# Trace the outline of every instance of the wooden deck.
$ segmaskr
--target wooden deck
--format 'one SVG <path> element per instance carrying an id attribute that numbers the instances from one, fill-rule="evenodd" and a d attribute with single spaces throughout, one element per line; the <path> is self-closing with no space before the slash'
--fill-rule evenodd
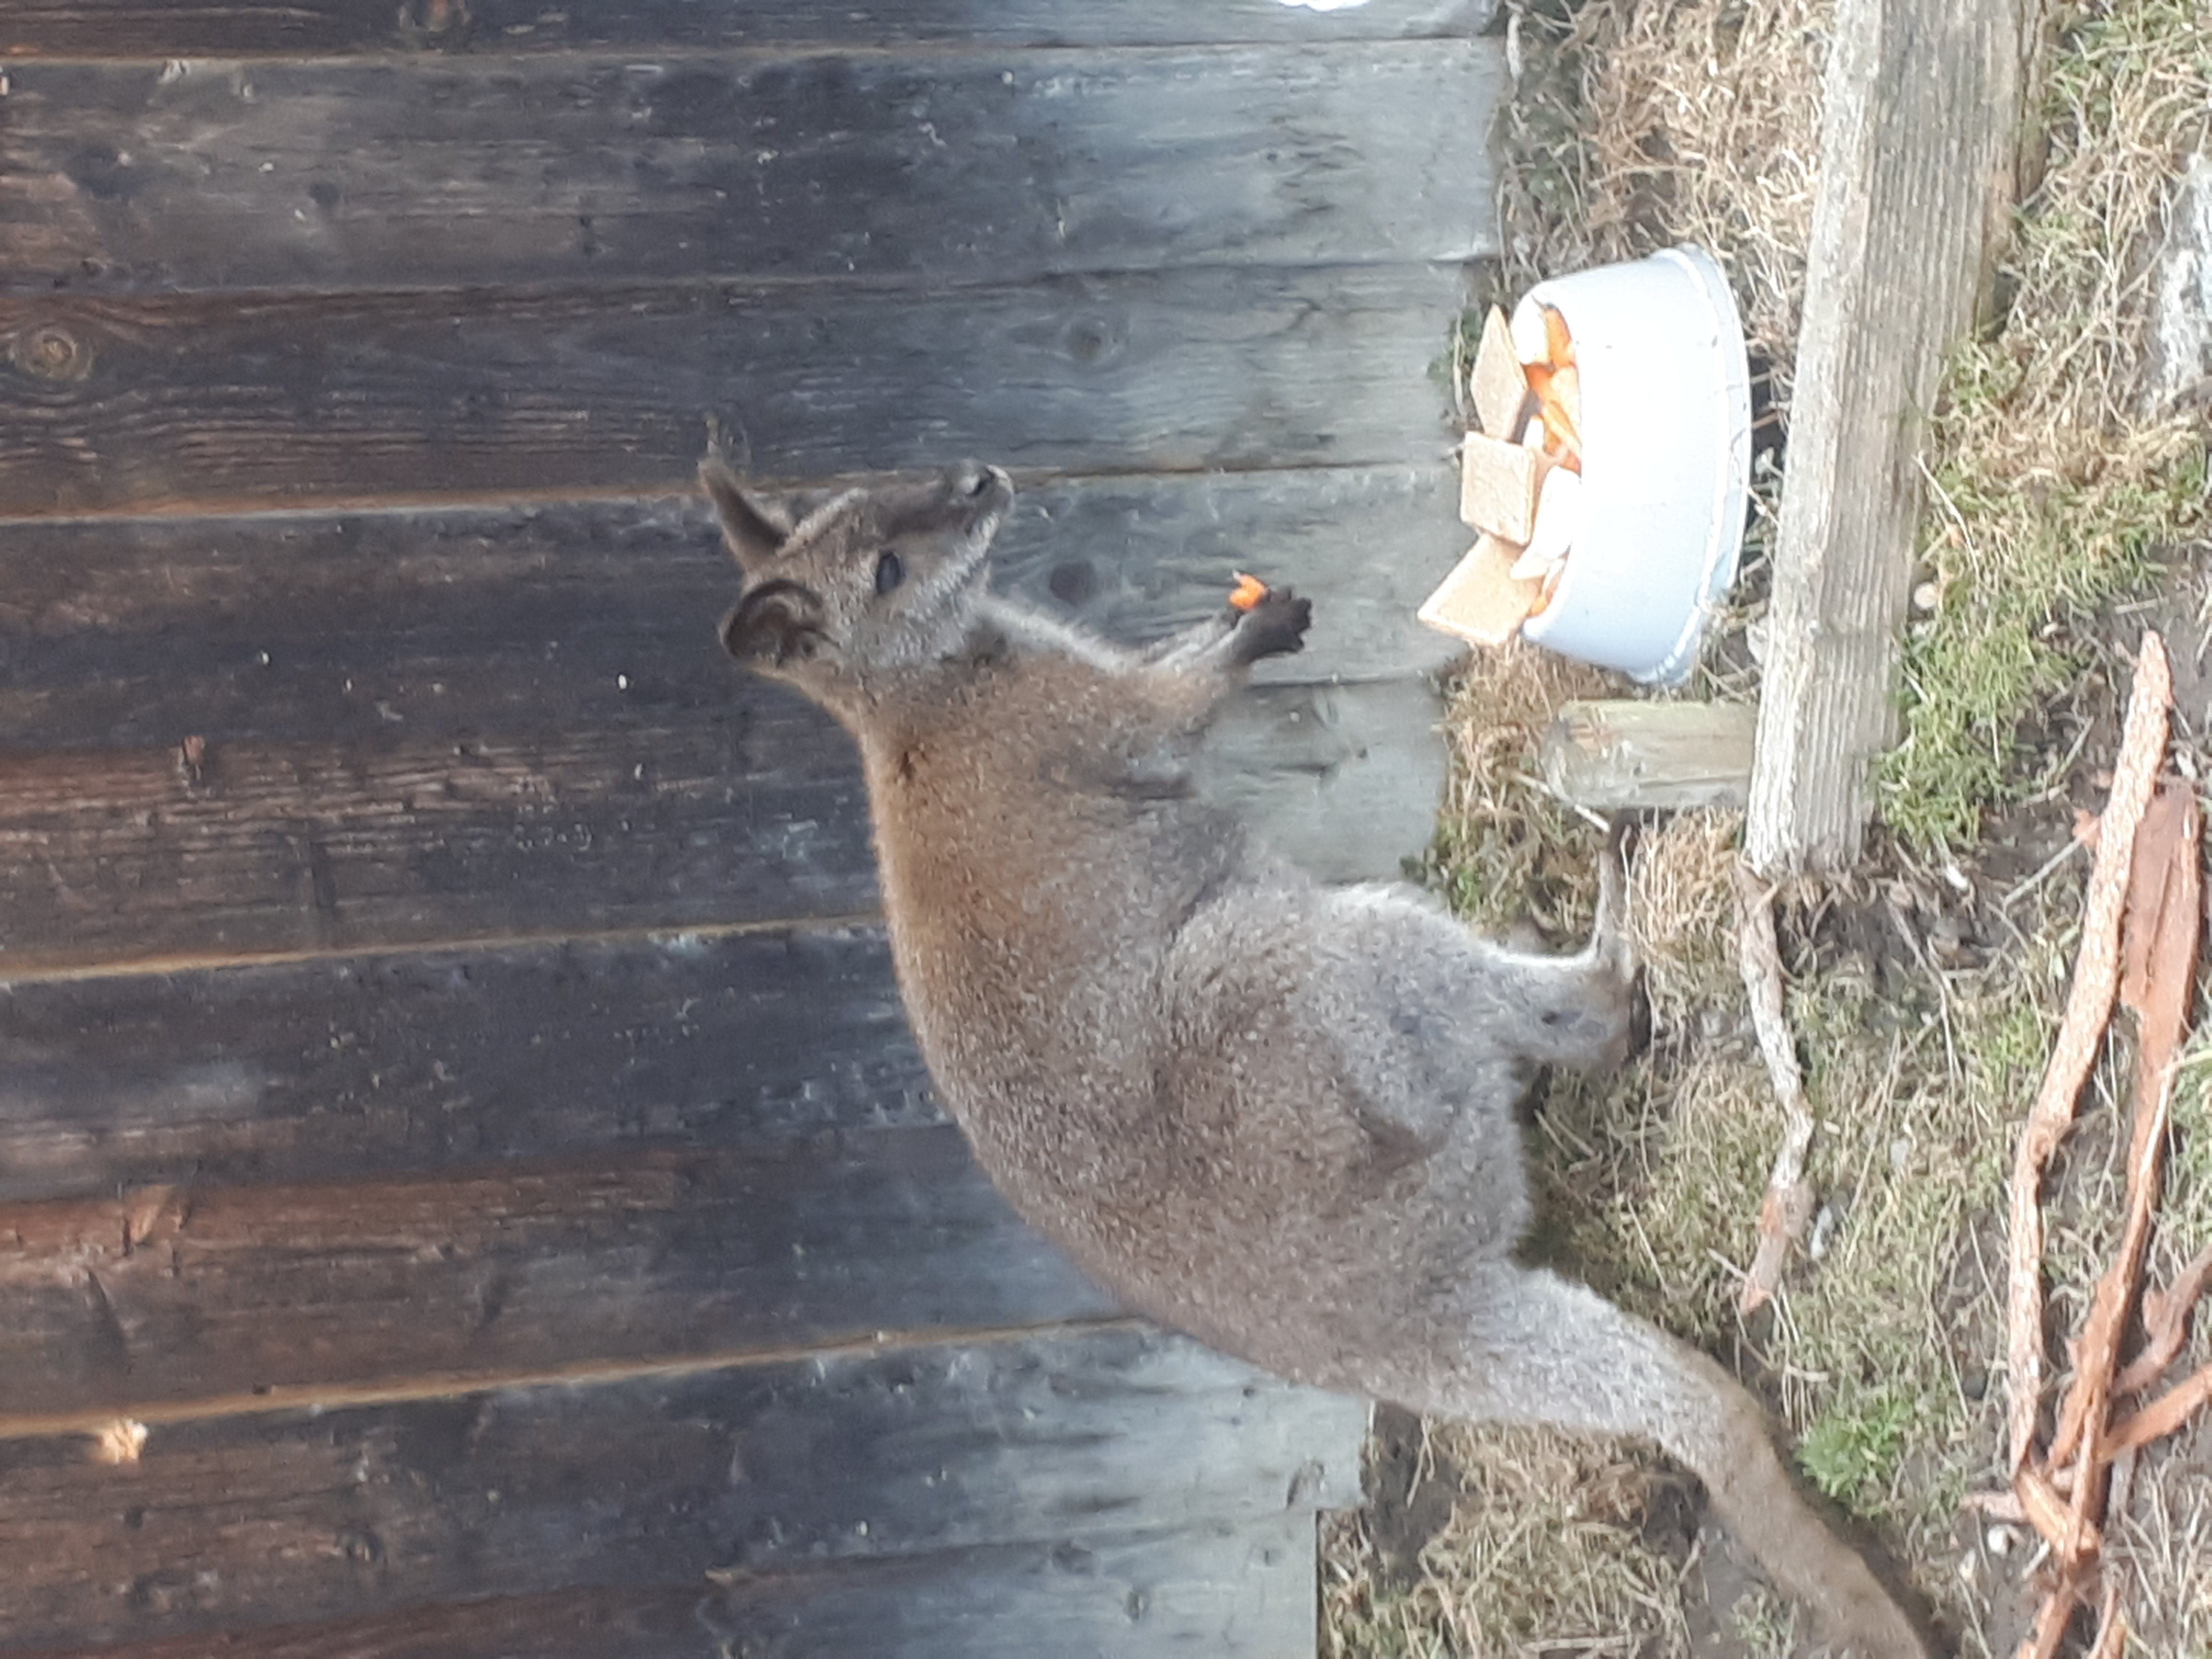
<path id="1" fill-rule="evenodd" d="M 1206 781 L 1328 876 L 1387 874 L 1425 842 L 1443 769 L 1413 605 L 1462 550 L 1437 361 L 1490 228 L 1487 128 L 1504 76 L 1483 1 L 1385 0 L 1332 14 L 1261 1 L 995 5 L 496 0 L 13 0 L 0 38 L 0 1651 L 184 1656 L 1285 1655 L 1311 1650 L 1314 1510 L 1355 1498 L 1361 1406 L 1285 1387 L 1122 1316 L 1006 1209 L 932 1099 L 890 980 L 854 757 L 824 716 L 731 668 L 713 637 L 735 580 L 688 479 L 716 421 L 766 479 L 820 479 L 979 455 L 1013 469 L 1024 498 L 1000 542 L 1000 584 L 1127 638 L 1156 634 L 1218 603 L 1232 565 L 1313 593 L 1316 631 L 1216 735 Z"/>

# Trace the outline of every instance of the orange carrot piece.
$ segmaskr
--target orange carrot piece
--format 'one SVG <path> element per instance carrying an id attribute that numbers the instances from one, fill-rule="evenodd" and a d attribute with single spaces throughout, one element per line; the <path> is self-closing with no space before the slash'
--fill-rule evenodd
<path id="1" fill-rule="evenodd" d="M 1575 363 L 1575 353 L 1571 337 L 1564 317 L 1556 308 L 1547 306 L 1541 308 L 1546 333 L 1547 362 L 1554 368 L 1566 368 Z"/>
<path id="2" fill-rule="evenodd" d="M 1267 596 L 1269 590 L 1266 583 L 1247 573 L 1235 572 L 1236 586 L 1229 595 L 1228 604 L 1239 611 L 1249 611 Z"/>

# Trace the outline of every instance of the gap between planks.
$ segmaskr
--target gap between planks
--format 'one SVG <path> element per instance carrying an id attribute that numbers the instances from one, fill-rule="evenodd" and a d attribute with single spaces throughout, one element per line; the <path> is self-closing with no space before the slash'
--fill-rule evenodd
<path id="1" fill-rule="evenodd" d="M 877 1333 L 870 1337 L 730 1350 L 670 1358 L 629 1361 L 584 1360 L 568 1365 L 512 1371 L 449 1371 L 351 1387 L 286 1384 L 258 1390 L 83 1412 L 0 1414 L 0 1441 L 97 1436 L 120 1420 L 155 1428 L 222 1418 L 302 1412 L 316 1413 L 527 1389 L 601 1385 L 840 1358 L 856 1358 L 927 1347 L 990 1346 L 1115 1331 L 1140 1332 L 1155 1328 L 1133 1315 L 1114 1315 L 1030 1326 L 961 1328 Z"/>
<path id="2" fill-rule="evenodd" d="M 563 929 L 542 933 L 421 940 L 379 940 L 288 950 L 228 953 L 173 953 L 169 955 L 18 972 L 0 971 L 0 990 L 22 986 L 161 976 L 180 973 L 291 965 L 343 959 L 378 959 L 402 956 L 538 948 L 569 944 L 649 948 L 685 939 L 713 940 L 764 934 L 807 933 L 884 925 L 882 912 L 872 910 L 825 916 L 814 915 L 729 923 L 580 931 Z"/>
<path id="3" fill-rule="evenodd" d="M 158 70 L 171 64 L 349 67 L 458 71 L 469 68 L 520 63 L 550 70 L 620 62 L 623 67 L 702 64 L 768 65 L 820 61 L 873 63 L 975 59 L 1003 55 L 1024 62 L 1249 54 L 1255 51 L 1403 50 L 1412 53 L 1442 43 L 1485 39 L 1481 29 L 1451 27 L 1419 33 L 1360 35 L 1303 41 L 1256 35 L 1184 41 L 1158 40 L 1085 44 L 1019 43 L 969 37 L 885 44 L 827 40 L 755 45 L 611 43 L 510 51 L 479 48 L 284 50 L 259 52 L 230 50 L 164 54 L 148 51 L 107 57 L 81 52 L 49 54 L 0 49 L 0 62 L 76 70 Z"/>
<path id="4" fill-rule="evenodd" d="M 272 521 L 368 516 L 398 517 L 425 512 L 471 512 L 629 503 L 679 505 L 705 499 L 687 477 L 658 484 L 377 493 L 360 495 L 329 495 L 295 503 L 271 504 L 266 496 L 143 498 L 112 507 L 40 513 L 0 508 L 0 525 L 69 526 L 228 519 Z M 1134 466 L 1117 469 L 1007 468 L 1018 495 L 1048 486 L 1116 483 L 1150 478 L 1228 477 L 1244 478 L 1376 471 L 1393 464 L 1371 460 L 1334 462 L 1310 460 L 1277 465 L 1204 465 Z M 747 485 L 766 491 L 824 490 L 859 487 L 895 473 L 926 473 L 929 468 L 904 467 L 868 471 L 788 476 L 748 474 Z M 1454 449 L 1440 433 L 1431 460 L 1443 467 Z M 705 412 L 702 411 L 700 457 L 708 453 Z M 947 449 L 945 465 L 964 459 Z"/>

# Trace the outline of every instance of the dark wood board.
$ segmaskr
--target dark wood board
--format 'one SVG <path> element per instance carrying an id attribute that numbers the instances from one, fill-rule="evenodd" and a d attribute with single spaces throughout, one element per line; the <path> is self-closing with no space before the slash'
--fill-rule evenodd
<path id="1" fill-rule="evenodd" d="M 739 586 L 703 502 L 685 498 L 403 513 L 27 521 L 0 538 L 0 749 L 264 740 L 432 738 L 539 727 L 641 729 L 722 711 L 740 699 L 739 674 L 715 643 L 714 628 Z M 1316 599 L 1316 623 L 1302 653 L 1263 665 L 1264 678 L 1388 679 L 1441 666 L 1458 647 L 1413 620 L 1413 611 L 1464 550 L 1450 469 L 1439 465 L 1041 481 L 1022 495 L 994 553 L 999 588 L 1127 643 L 1149 640 L 1219 609 L 1235 571 L 1249 568 Z"/>
<path id="2" fill-rule="evenodd" d="M 1354 1496 L 1363 1406 L 1286 1386 L 1145 1328 L 1109 1328 L 605 1382 L 523 1388 L 372 1406 L 213 1417 L 154 1425 L 138 1462 L 118 1467 L 92 1462 L 85 1438 L 63 1436 L 0 1442 L 0 1626 L 16 1646 L 138 1639 L 220 1627 L 364 1616 L 462 1597 L 626 1585 L 695 1585 L 714 1571 L 773 1571 L 810 1564 L 1268 1519 Z"/>
<path id="3" fill-rule="evenodd" d="M 182 748 L 0 752 L 0 982 L 102 969 L 168 970 L 272 957 L 859 917 L 878 903 L 862 781 L 851 742 L 824 715 L 780 689 L 758 683 L 735 691 L 739 714 L 668 727 L 331 744 L 207 741 L 194 763 Z M 1389 877 L 1426 845 L 1444 774 L 1434 696 L 1421 682 L 1261 687 L 1227 705 L 1195 768 L 1199 787 L 1324 881 Z"/>
<path id="4" fill-rule="evenodd" d="M 1497 40 L 1430 40 L 1170 51 L 946 52 L 750 58 L 722 54 L 276 62 L 21 63 L 11 70 L 0 173 L 12 180 L 0 284 L 24 295 L 45 290 L 345 289 L 714 277 L 1010 282 L 1042 272 L 1158 270 L 1196 264 L 1311 264 L 1464 260 L 1495 252 L 1487 131 L 1507 82 Z"/>
<path id="5" fill-rule="evenodd" d="M 668 1358 L 803 1349 L 895 1331 L 931 1333 L 1103 1316 L 1114 1307 L 1052 1247 L 1026 1231 L 975 1167 L 957 1130 L 945 1124 L 710 1152 L 646 1151 L 479 1166 L 346 1183 L 133 1188 L 119 1197 L 0 1205 L 0 1432 L 10 1417 L 123 1411 L 147 1416 L 167 1404 L 289 1391 L 295 1400 L 440 1379 L 532 1376 Z"/>
<path id="6" fill-rule="evenodd" d="M 732 1653 L 848 1659 L 1027 1659 L 1060 1650 L 1121 1659 L 1188 1653 L 1212 1659 L 1282 1659 L 1314 1650 L 1315 1522 L 1304 1513 L 1175 1532 L 986 1547 L 910 1558 L 842 1563 L 823 1570 L 753 1573 L 726 1585 L 600 1589 L 429 1606 L 335 1626 L 289 1626 L 115 1646 L 40 1650 L 49 1659 L 98 1653 L 128 1659 L 501 1659 L 511 1655 L 556 1653 L 566 1659 L 715 1659 Z"/>
<path id="7" fill-rule="evenodd" d="M 495 495 L 664 493 L 689 488 L 712 414 L 745 438 L 758 477 L 797 478 L 939 465 L 966 452 L 1021 471 L 1097 473 L 1418 463 L 1444 449 L 1443 386 L 1429 380 L 1463 295 L 1457 266 L 1218 268 L 917 293 L 867 286 L 662 285 L 337 296 L 0 299 L 0 516 L 120 510 L 206 510 Z"/>
<path id="8" fill-rule="evenodd" d="M 738 1147 L 839 1130 L 926 1126 L 944 1121 L 905 1025 L 881 928 L 831 927 L 722 935 L 684 934 L 310 961 L 0 986 L 0 1200 L 110 1195 L 134 1186 L 329 1181 L 516 1158 L 546 1158 L 645 1147 Z"/>
<path id="9" fill-rule="evenodd" d="M 1186 1653 L 1204 1659 L 1285 1659 L 1315 1651 L 1316 1567 L 1315 1517 L 1302 1511 L 1232 1524 L 1205 1524 L 1173 1531 L 988 1546 L 908 1557 L 842 1561 L 816 1569 L 754 1571 L 690 1584 L 605 1588 L 427 1605 L 337 1624 L 276 1626 L 112 1645 L 39 1649 L 39 1659 L 517 1659 L 517 1656 L 558 1655 L 560 1659 L 726 1659 L 729 1655 L 772 1654 L 785 1659 L 1026 1659 L 1063 1651 L 1107 1659 L 1154 1659 Z"/>
<path id="10" fill-rule="evenodd" d="M 1351 684 L 1273 684 L 1258 687 L 1228 704 L 1207 737 L 1194 769 L 1199 793 L 1255 827 L 1270 845 L 1322 881 L 1340 882 L 1398 879 L 1408 860 L 1419 860 L 1432 842 L 1447 779 L 1448 758 L 1439 733 L 1443 704 L 1431 683 L 1411 680 Z"/>
<path id="11" fill-rule="evenodd" d="M 1496 9 L 1492 0 L 1379 0 L 1332 12 L 1285 5 L 1279 0 L 1215 0 L 1199 7 L 1176 0 L 1123 0 L 1104 6 L 1069 0 L 859 0 L 829 7 L 805 0 L 745 0 L 744 4 L 700 5 L 696 0 L 575 0 L 555 9 L 538 0 L 10 0 L 0 28 L 0 55 L 100 58 L 247 58 L 390 52 L 517 53 L 609 47 L 645 49 L 842 47 L 866 50 L 923 46 L 1097 46 L 1292 41 L 1315 43 L 1472 34 L 1486 27 Z"/>
<path id="12" fill-rule="evenodd" d="M 197 767 L 178 748 L 0 752 L 0 980 L 97 965 L 221 960 L 270 954 L 865 915 L 877 903 L 862 785 L 850 744 L 813 708 L 766 683 L 738 683 L 729 714 L 671 727 L 328 744 L 209 742 Z"/>

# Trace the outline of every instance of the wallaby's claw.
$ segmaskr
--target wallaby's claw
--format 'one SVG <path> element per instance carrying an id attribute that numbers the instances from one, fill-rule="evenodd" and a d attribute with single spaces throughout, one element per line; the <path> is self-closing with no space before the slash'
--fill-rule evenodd
<path id="1" fill-rule="evenodd" d="M 1272 656 L 1292 653 L 1303 649 L 1303 637 L 1311 623 L 1311 601 L 1297 597 L 1289 587 L 1269 587 L 1243 608 L 1237 624 L 1236 654 L 1238 662 L 1248 664 Z"/>

